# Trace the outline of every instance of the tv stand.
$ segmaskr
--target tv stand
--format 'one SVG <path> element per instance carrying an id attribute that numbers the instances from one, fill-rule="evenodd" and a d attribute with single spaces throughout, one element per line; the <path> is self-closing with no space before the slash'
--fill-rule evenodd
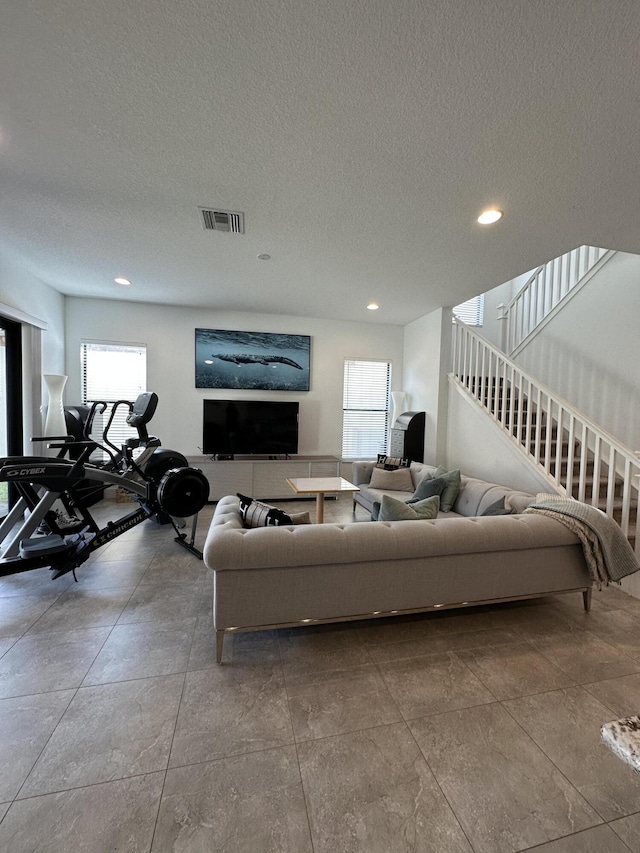
<path id="1" fill-rule="evenodd" d="M 229 494 L 234 495 L 239 492 L 260 499 L 295 499 L 286 478 L 329 477 L 340 476 L 340 461 L 336 456 L 323 455 L 313 456 L 299 455 L 287 458 L 275 458 L 266 456 L 236 456 L 232 459 L 214 459 L 204 456 L 188 456 L 189 464 L 202 470 L 210 484 L 209 502 L 215 502 Z"/>

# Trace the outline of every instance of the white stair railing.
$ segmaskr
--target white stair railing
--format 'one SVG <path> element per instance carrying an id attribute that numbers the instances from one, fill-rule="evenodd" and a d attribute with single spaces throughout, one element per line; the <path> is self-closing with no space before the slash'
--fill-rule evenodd
<path id="1" fill-rule="evenodd" d="M 581 246 L 535 269 L 522 288 L 503 309 L 502 320 L 506 321 L 505 336 L 503 347 L 507 353 L 512 354 L 570 292 L 579 284 L 583 283 L 586 277 L 605 254 L 614 254 L 607 249 L 590 246 Z"/>
<path id="2" fill-rule="evenodd" d="M 454 318 L 452 380 L 481 406 L 559 492 L 598 507 L 619 523 L 624 533 L 635 544 L 636 554 L 640 555 L 639 516 L 637 511 L 640 480 L 640 463 L 636 455 L 568 402 L 520 368 L 511 359 L 468 326 Z"/>

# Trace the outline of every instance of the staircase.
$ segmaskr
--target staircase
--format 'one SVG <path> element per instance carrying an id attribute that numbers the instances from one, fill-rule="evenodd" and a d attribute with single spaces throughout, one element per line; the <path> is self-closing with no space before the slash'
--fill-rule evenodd
<path id="1" fill-rule="evenodd" d="M 534 270 L 524 285 L 506 306 L 500 306 L 503 310 L 500 319 L 504 321 L 502 347 L 505 352 L 512 356 L 516 355 L 534 333 L 551 319 L 565 300 L 574 296 L 607 262 L 616 253 L 599 247 L 583 245 L 550 261 Z"/>
<path id="2" fill-rule="evenodd" d="M 454 319 L 453 380 L 484 410 L 518 447 L 549 483 L 551 491 L 570 496 L 599 508 L 618 522 L 634 548 L 640 554 L 640 538 L 638 534 L 638 502 L 640 482 L 640 462 L 634 453 L 592 422 L 587 416 L 522 370 L 509 358 L 461 321 Z"/>

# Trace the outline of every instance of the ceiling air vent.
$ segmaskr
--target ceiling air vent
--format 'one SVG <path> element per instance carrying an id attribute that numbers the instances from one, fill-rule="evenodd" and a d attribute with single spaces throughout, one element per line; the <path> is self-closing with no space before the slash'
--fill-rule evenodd
<path id="1" fill-rule="evenodd" d="M 244 234 L 244 214 L 240 212 L 226 211 L 217 209 L 199 208 L 201 214 L 203 226 L 205 230 L 209 230 L 239 234 Z"/>

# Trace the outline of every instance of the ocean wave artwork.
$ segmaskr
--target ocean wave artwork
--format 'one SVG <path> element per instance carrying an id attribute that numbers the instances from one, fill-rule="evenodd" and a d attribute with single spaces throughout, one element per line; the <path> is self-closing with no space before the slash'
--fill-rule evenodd
<path id="1" fill-rule="evenodd" d="M 306 335 L 204 329 L 196 328 L 195 333 L 195 388 L 220 389 L 246 389 L 284 391 L 308 391 L 310 387 L 310 337 Z"/>

